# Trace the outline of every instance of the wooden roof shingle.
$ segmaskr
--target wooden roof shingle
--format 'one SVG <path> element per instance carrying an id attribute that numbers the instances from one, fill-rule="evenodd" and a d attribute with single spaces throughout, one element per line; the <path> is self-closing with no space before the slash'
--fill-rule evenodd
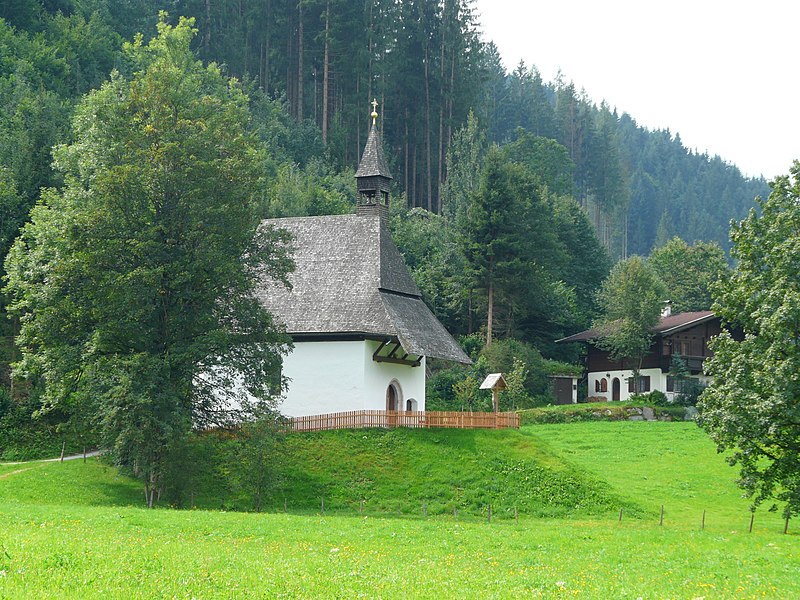
<path id="1" fill-rule="evenodd" d="M 267 220 L 265 224 L 288 230 L 294 237 L 296 270 L 290 275 L 291 290 L 270 282 L 259 285 L 256 294 L 262 305 L 287 327 L 287 332 L 298 338 L 311 337 L 362 336 L 376 339 L 395 337 L 407 353 L 445 359 L 463 363 L 472 362 L 421 299 L 421 295 L 391 237 L 385 220 L 376 209 L 375 213 L 275 219 Z"/>

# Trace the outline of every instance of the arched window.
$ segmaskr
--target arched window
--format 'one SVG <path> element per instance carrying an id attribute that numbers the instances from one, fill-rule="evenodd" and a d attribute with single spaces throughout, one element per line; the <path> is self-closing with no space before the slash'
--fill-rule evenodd
<path id="1" fill-rule="evenodd" d="M 417 401 L 413 398 L 409 398 L 406 402 L 406 411 L 411 412 L 416 412 L 418 409 Z"/>
<path id="2" fill-rule="evenodd" d="M 607 392 L 608 390 L 608 383 L 606 378 L 602 378 L 599 380 L 600 386 L 600 392 Z"/>

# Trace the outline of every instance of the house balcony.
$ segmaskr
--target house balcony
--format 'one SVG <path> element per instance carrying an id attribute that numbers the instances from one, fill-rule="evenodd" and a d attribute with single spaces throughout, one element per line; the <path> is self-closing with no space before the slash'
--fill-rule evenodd
<path id="1" fill-rule="evenodd" d="M 681 356 L 681 358 L 685 363 L 690 372 L 694 375 L 701 374 L 703 371 L 703 362 L 708 356 Z M 667 373 L 671 370 L 673 355 L 662 355 L 660 361 L 660 367 L 663 373 Z"/>

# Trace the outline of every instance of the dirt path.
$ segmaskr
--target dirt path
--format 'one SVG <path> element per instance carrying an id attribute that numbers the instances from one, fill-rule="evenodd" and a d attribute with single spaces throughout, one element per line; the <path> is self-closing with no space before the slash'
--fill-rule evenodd
<path id="1" fill-rule="evenodd" d="M 13 471 L 0 475 L 0 480 L 5 479 L 13 475 L 21 473 L 27 471 L 31 470 L 35 467 L 26 467 L 28 468 L 24 468 Z"/>
<path id="2" fill-rule="evenodd" d="M 56 458 L 42 459 L 27 461 L 0 462 L 0 466 L 32 464 L 40 463 L 55 462 L 62 460 L 59 456 Z M 84 457 L 83 453 L 72 455 L 64 456 L 63 460 L 65 461 L 81 459 Z M 91 452 L 87 452 L 85 456 L 88 458 L 99 456 L 101 452 L 96 450 Z M 8 473 L 5 475 L 9 475 L 12 473 Z"/>

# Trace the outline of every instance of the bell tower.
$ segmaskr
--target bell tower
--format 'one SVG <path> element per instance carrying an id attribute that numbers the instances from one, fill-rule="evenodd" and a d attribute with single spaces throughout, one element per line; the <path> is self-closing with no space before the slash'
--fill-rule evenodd
<path id="1" fill-rule="evenodd" d="M 373 110 L 371 114 L 372 122 L 364 150 L 355 176 L 357 181 L 358 205 L 381 205 L 388 209 L 389 203 L 389 184 L 392 179 L 383 152 L 381 141 L 376 124 L 378 116 L 377 109 L 378 104 L 375 99 L 372 103 Z"/>

